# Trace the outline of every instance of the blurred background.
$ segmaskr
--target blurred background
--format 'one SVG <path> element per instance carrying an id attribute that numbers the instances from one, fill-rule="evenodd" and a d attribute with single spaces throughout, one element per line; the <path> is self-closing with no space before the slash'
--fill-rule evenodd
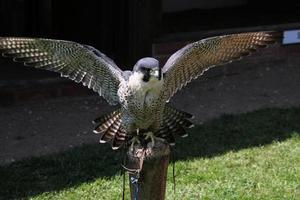
<path id="1" fill-rule="evenodd" d="M 52 38 L 74 41 L 85 44 L 92 45 L 113 59 L 123 69 L 130 69 L 139 58 L 147 56 L 153 56 L 159 59 L 162 65 L 171 54 L 186 44 L 206 37 L 230 33 L 263 30 L 291 30 L 300 28 L 300 4 L 290 0 L 282 1 L 274 1 L 265 5 L 259 0 L 212 0 L 208 1 L 190 0 L 122 0 L 77 1 L 45 0 L 0 0 L 0 36 L 18 36 Z M 92 125 L 90 121 L 111 109 L 102 99 L 86 88 L 63 78 L 55 73 L 28 68 L 4 58 L 0 60 L 0 162 L 5 163 L 21 158 L 61 150 L 84 143 L 98 143 L 98 137 L 92 134 Z M 300 75 L 299 60 L 300 45 L 295 44 L 290 45 L 278 45 L 261 51 L 254 55 L 232 64 L 216 68 L 209 71 L 202 77 L 192 83 L 174 98 L 173 102 L 176 106 L 196 115 L 196 123 L 201 123 L 206 120 L 214 118 L 224 113 L 238 113 L 250 111 L 266 107 L 299 105 L 300 99 L 299 88 Z"/>

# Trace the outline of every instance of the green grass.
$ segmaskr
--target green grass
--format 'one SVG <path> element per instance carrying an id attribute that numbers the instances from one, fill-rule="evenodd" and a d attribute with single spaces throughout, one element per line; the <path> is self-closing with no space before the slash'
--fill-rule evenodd
<path id="1" fill-rule="evenodd" d="M 177 199 L 239 199 L 259 199 L 298 200 L 300 196 L 300 108 L 280 109 L 265 109 L 249 113 L 237 115 L 226 115 L 198 126 L 191 130 L 189 138 L 179 139 L 175 149 L 176 161 L 176 193 Z M 121 199 L 122 183 L 120 164 L 121 157 L 120 153 L 114 152 L 106 145 L 91 145 L 78 147 L 62 153 L 36 158 L 29 159 L 0 167 L 0 199 L 60 199 L 64 200 L 75 199 Z M 167 188 L 167 199 L 173 199 L 171 167 L 169 170 Z M 127 186 L 127 199 L 129 194 Z"/>

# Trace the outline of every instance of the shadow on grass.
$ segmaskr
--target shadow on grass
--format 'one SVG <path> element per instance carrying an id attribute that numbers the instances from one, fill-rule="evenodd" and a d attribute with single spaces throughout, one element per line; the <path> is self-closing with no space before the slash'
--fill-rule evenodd
<path id="1" fill-rule="evenodd" d="M 65 152 L 26 160 L 0 167 L 0 199 L 18 199 L 32 196 L 49 191 L 57 191 L 68 187 L 72 187 L 82 183 L 92 181 L 99 177 L 104 177 L 108 178 L 120 172 L 121 152 L 116 152 L 111 150 L 108 145 L 88 145 L 77 147 Z M 183 160 L 202 157 L 211 157 L 225 153 L 229 151 L 236 151 L 240 149 L 253 147 L 272 143 L 274 141 L 282 141 L 290 137 L 295 132 L 300 132 L 300 108 L 278 109 L 280 108 L 272 108 L 255 111 L 250 113 L 235 115 L 225 115 L 219 118 L 205 123 L 196 127 L 190 131 L 190 137 L 178 140 L 175 150 L 177 160 Z"/>

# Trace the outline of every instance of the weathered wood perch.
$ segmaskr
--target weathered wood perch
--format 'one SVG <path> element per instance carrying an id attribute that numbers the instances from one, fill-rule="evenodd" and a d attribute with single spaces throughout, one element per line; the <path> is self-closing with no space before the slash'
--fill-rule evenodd
<path id="1" fill-rule="evenodd" d="M 129 180 L 131 195 L 131 200 L 164 200 L 165 198 L 166 185 L 168 164 L 169 164 L 170 150 L 169 144 L 161 140 L 155 139 L 155 145 L 156 146 L 152 147 L 148 144 L 144 149 L 141 145 L 135 145 L 133 149 L 127 151 L 127 167 L 131 169 L 139 169 L 142 161 L 142 167 L 138 179 L 136 179 L 136 174 L 129 173 Z M 136 183 L 132 183 L 132 180 L 138 180 Z"/>

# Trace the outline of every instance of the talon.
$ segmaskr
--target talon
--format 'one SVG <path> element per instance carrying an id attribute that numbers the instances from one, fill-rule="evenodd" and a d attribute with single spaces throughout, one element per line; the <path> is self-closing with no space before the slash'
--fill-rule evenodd
<path id="1" fill-rule="evenodd" d="M 149 147 L 153 148 L 155 144 L 155 138 L 154 140 L 155 137 L 153 133 L 151 132 L 147 132 L 145 135 L 145 139 L 146 141 L 149 137 L 151 141 L 151 145 L 150 143 L 151 146 Z"/>
<path id="2" fill-rule="evenodd" d="M 132 136 L 134 137 L 128 142 L 131 143 L 130 147 L 130 151 L 133 151 L 133 148 L 135 144 L 141 144 L 140 140 L 139 139 L 139 129 L 137 129 L 136 132 L 136 136 Z"/>
<path id="3" fill-rule="evenodd" d="M 130 141 L 131 145 L 130 146 L 130 151 L 132 151 L 135 144 L 140 144 L 140 140 L 139 140 L 138 136 L 134 136 Z"/>

